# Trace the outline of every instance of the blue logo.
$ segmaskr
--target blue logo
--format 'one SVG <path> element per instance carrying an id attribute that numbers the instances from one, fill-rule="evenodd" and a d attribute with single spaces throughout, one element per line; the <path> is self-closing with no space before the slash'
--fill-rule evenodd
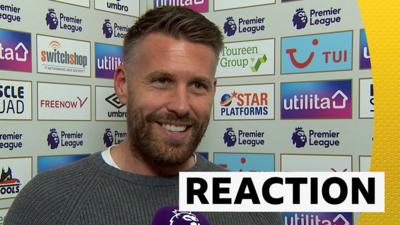
<path id="1" fill-rule="evenodd" d="M 360 66 L 359 64 L 360 69 L 369 69 L 371 68 L 370 55 L 367 39 L 365 31 L 365 29 L 361 29 L 360 34 L 360 47 L 359 58 Z"/>
<path id="2" fill-rule="evenodd" d="M 307 142 L 307 138 L 305 134 L 305 133 L 301 127 L 297 127 L 299 128 L 296 128 L 292 135 L 292 143 L 298 148 L 300 148 L 304 147 Z"/>
<path id="3" fill-rule="evenodd" d="M 85 154 L 81 155 L 70 155 L 50 156 L 39 156 L 37 162 L 38 160 L 38 166 L 37 164 L 38 172 L 39 173 L 45 172 L 47 171 L 56 169 L 60 167 L 68 165 L 74 162 L 89 156 L 89 154 Z"/>
<path id="4" fill-rule="evenodd" d="M 48 26 L 50 30 L 54 30 L 57 29 L 59 21 L 58 20 L 57 15 L 54 9 L 48 9 L 48 13 L 46 15 L 46 25 Z"/>
<path id="5" fill-rule="evenodd" d="M 236 33 L 237 27 L 237 26 L 233 18 L 234 17 L 228 17 L 227 16 L 226 21 L 224 24 L 224 33 L 228 36 L 232 36 Z"/>
<path id="6" fill-rule="evenodd" d="M 103 136 L 103 142 L 107 148 L 108 147 L 109 147 L 113 145 L 113 143 L 114 139 L 111 131 L 110 128 L 107 128 L 104 133 Z"/>
<path id="7" fill-rule="evenodd" d="M 111 38 L 113 33 L 113 31 L 111 23 L 109 19 L 105 19 L 105 23 L 104 21 L 102 28 L 103 32 L 103 35 L 107 38 Z"/>
<path id="8" fill-rule="evenodd" d="M 304 12 L 303 8 L 298 8 L 300 9 L 297 9 L 295 14 L 294 15 L 292 19 L 293 25 L 296 29 L 302 29 L 306 26 L 308 22 L 308 18 L 305 11 Z"/>
<path id="9" fill-rule="evenodd" d="M 55 128 L 51 128 L 53 129 L 50 129 L 50 133 L 48 135 L 47 139 L 48 147 L 49 145 L 51 149 L 55 149 L 58 148 L 60 142 L 58 134 Z"/>
<path id="10" fill-rule="evenodd" d="M 107 147 L 109 147 L 113 145 L 114 144 L 118 144 L 122 142 L 127 136 L 127 133 L 125 132 L 120 131 L 116 130 L 113 132 L 110 128 L 106 128 L 103 134 L 103 144 Z"/>
<path id="11" fill-rule="evenodd" d="M 223 138 L 224 139 L 224 143 L 228 146 L 226 147 L 231 147 L 235 145 L 236 143 L 236 135 L 232 128 L 227 128 Z"/>
<path id="12" fill-rule="evenodd" d="M 169 220 L 169 224 L 172 225 L 200 225 L 200 222 L 196 215 L 190 212 L 182 211 L 175 209 L 173 212 L 174 216 Z"/>

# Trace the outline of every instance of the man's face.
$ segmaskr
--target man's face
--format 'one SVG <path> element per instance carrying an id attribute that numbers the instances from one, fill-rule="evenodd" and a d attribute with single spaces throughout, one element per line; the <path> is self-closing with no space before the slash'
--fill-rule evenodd
<path id="1" fill-rule="evenodd" d="M 126 81 L 125 85 L 127 96 L 120 96 L 121 102 L 127 104 L 128 116 L 128 129 L 131 148 L 144 159 L 153 163 L 168 165 L 178 165 L 187 161 L 195 150 L 201 139 L 207 127 L 210 116 L 210 111 L 215 91 L 215 81 L 214 77 L 216 62 L 215 54 L 211 47 L 174 38 L 158 33 L 153 33 L 142 39 L 134 50 L 133 60 L 125 66 Z"/>

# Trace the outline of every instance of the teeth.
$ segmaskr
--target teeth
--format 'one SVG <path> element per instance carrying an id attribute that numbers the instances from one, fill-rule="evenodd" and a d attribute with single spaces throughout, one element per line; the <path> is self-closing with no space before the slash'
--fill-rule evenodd
<path id="1" fill-rule="evenodd" d="M 178 126 L 167 124 L 163 124 L 162 127 L 170 131 L 175 132 L 181 132 L 185 130 L 186 128 L 186 126 Z"/>

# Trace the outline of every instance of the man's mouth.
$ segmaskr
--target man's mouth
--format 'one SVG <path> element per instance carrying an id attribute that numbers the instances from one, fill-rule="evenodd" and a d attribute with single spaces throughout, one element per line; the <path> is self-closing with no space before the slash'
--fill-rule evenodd
<path id="1" fill-rule="evenodd" d="M 162 127 L 165 129 L 172 132 L 182 132 L 186 130 L 189 126 L 184 125 L 180 125 L 166 124 L 165 125 L 163 122 Z"/>

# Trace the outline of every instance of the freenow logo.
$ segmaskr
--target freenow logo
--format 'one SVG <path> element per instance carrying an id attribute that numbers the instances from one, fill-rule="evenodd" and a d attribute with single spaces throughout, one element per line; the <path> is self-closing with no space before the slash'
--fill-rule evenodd
<path id="1" fill-rule="evenodd" d="M 90 103 L 91 90 L 90 86 L 82 85 L 56 84 L 46 83 L 38 82 L 38 120 L 90 120 L 91 116 Z"/>
<path id="2" fill-rule="evenodd" d="M 47 25 L 50 30 L 55 30 L 59 28 L 62 30 L 65 30 L 73 33 L 78 32 L 82 32 L 83 30 L 82 23 L 82 19 L 76 16 L 66 15 L 64 13 L 60 13 L 59 17 L 55 10 L 50 8 L 46 14 L 45 18 L 46 22 L 46 27 Z"/>
<path id="3" fill-rule="evenodd" d="M 0 29 L 0 69 L 3 70 L 19 71 L 24 72 L 32 72 L 31 53 L 31 36 L 29 33 L 25 33 L 6 30 Z"/>
<path id="4" fill-rule="evenodd" d="M 22 133 L 18 133 L 14 131 L 15 132 L 9 133 L 0 133 L 0 150 L 5 149 L 7 149 L 11 151 L 13 150 L 20 149 L 23 147 L 22 136 L 23 136 Z"/>
<path id="5" fill-rule="evenodd" d="M 336 131 L 329 130 L 323 131 L 325 130 L 319 130 L 309 129 L 307 133 L 304 131 L 302 127 L 297 127 L 294 132 L 293 132 L 291 137 L 292 143 L 296 148 L 302 148 L 308 143 L 309 148 L 310 147 L 322 147 L 326 148 L 335 147 L 339 147 L 340 145 L 340 132 Z"/>
<path id="6" fill-rule="evenodd" d="M 123 39 L 127 33 L 129 29 L 129 27 L 127 26 L 122 26 L 115 22 L 113 23 L 109 20 L 111 19 L 105 19 L 105 20 L 102 26 L 102 31 L 105 38 L 113 38 L 111 37 L 119 38 Z"/>
<path id="7" fill-rule="evenodd" d="M 15 6 L 12 4 L 0 4 L 0 21 L 3 20 L 7 21 L 8 23 L 17 22 L 21 22 L 21 16 L 20 18 L 21 11 L 22 11 L 20 7 Z"/>
<path id="8" fill-rule="evenodd" d="M 87 65 L 90 61 L 90 42 L 78 41 L 52 37 L 39 35 L 37 36 L 38 46 L 38 72 L 45 73 L 60 74 L 82 76 L 90 77 L 90 66 Z"/>
<path id="9" fill-rule="evenodd" d="M 371 68 L 370 55 L 367 39 L 365 31 L 365 29 L 361 29 L 360 34 L 360 50 L 359 54 L 360 60 L 360 66 L 359 64 L 360 69 L 369 69 Z"/>
<path id="10" fill-rule="evenodd" d="M 360 85 L 359 83 L 360 92 L 359 97 L 360 95 L 360 101 L 359 99 L 360 105 L 360 118 L 373 118 L 374 116 L 374 92 L 372 79 L 360 79 Z"/>
<path id="11" fill-rule="evenodd" d="M 298 212 L 282 212 L 282 216 L 286 225 L 329 225 L 353 225 L 353 217 L 352 213 L 342 213 L 324 212 L 318 213 Z"/>
<path id="12" fill-rule="evenodd" d="M 0 80 L 0 119 L 31 119 L 31 82 L 16 81 Z"/>
<path id="13" fill-rule="evenodd" d="M 224 32 L 228 37 L 233 36 L 236 34 L 241 34 L 250 33 L 254 34 L 260 32 L 264 32 L 265 30 L 265 17 L 256 17 L 258 16 L 251 18 L 246 18 L 240 17 L 236 22 L 234 18 L 232 17 L 227 17 L 223 27 L 224 28 Z"/>
<path id="14" fill-rule="evenodd" d="M 327 9 L 310 9 L 308 14 L 309 16 L 308 18 L 306 11 L 302 8 L 300 8 L 296 9 L 295 13 L 292 18 L 292 23 L 294 28 L 299 29 L 304 29 L 308 23 L 311 26 L 329 26 L 334 23 L 339 23 L 341 22 L 341 18 L 340 14 L 341 12 L 341 8 L 337 8 L 331 7 Z"/>
<path id="15" fill-rule="evenodd" d="M 265 132 L 261 132 L 256 130 L 254 131 L 248 131 L 240 129 L 236 132 L 231 128 L 226 128 L 226 131 L 224 132 L 223 139 L 224 142 L 227 147 L 240 146 L 249 146 L 254 147 L 260 145 L 264 145 L 265 141 L 265 135 L 264 137 Z"/>
<path id="16" fill-rule="evenodd" d="M 281 69 L 283 74 L 311 72 L 347 70 L 352 70 L 352 31 L 344 31 L 346 32 L 331 33 L 315 35 L 311 35 L 292 37 L 286 37 L 281 40 L 282 45 L 281 52 L 282 62 Z"/>
<path id="17" fill-rule="evenodd" d="M 192 0 L 188 1 L 178 0 L 154 0 L 154 8 L 158 7 L 167 6 L 183 6 L 191 9 L 197 12 L 204 13 L 204 12 L 208 12 L 208 0 Z"/>
<path id="18" fill-rule="evenodd" d="M 112 79 L 114 74 L 114 72 L 118 66 L 122 63 L 122 57 L 123 51 L 122 46 L 95 43 L 95 51 L 96 73 L 96 78 L 105 78 Z"/>
<path id="19" fill-rule="evenodd" d="M 62 130 L 59 135 L 56 129 L 52 128 L 47 136 L 47 143 L 51 150 L 52 149 L 56 149 L 60 147 L 71 148 L 75 149 L 77 147 L 82 147 L 84 143 L 84 137 L 83 139 L 84 134 L 80 132 L 76 131 L 71 132 Z"/>
<path id="20" fill-rule="evenodd" d="M 230 171 L 251 172 L 275 172 L 275 163 L 274 154 L 250 153 L 214 153 L 213 158 L 215 164 L 225 169 Z"/>
<path id="21" fill-rule="evenodd" d="M 348 119 L 352 118 L 352 84 L 351 80 L 339 80 L 335 81 L 304 82 L 292 83 L 281 83 L 281 119 Z"/>
<path id="22" fill-rule="evenodd" d="M 14 178 L 10 167 L 9 166 L 7 170 L 6 171 L 3 167 L 2 170 L 0 178 L 0 194 L 2 197 L 5 196 L 19 193 L 21 184 L 20 180 L 18 178 Z"/>
<path id="23" fill-rule="evenodd" d="M 103 136 L 103 144 L 107 147 L 121 143 L 127 137 L 127 133 L 125 132 L 120 131 L 116 130 L 113 132 L 110 128 L 106 128 L 104 133 Z"/>
<path id="24" fill-rule="evenodd" d="M 233 86 L 225 86 L 217 87 L 217 91 L 216 96 L 219 96 L 214 99 L 214 120 L 223 119 L 274 119 L 274 84 L 266 84 L 264 85 Z"/>
<path id="25" fill-rule="evenodd" d="M 275 43 L 274 39 L 267 39 L 269 40 L 264 40 L 241 42 L 225 43 L 224 47 L 220 54 L 219 61 L 217 68 L 217 77 L 247 76 L 252 75 L 260 75 L 273 74 L 275 61 L 274 60 L 274 49 Z"/>

